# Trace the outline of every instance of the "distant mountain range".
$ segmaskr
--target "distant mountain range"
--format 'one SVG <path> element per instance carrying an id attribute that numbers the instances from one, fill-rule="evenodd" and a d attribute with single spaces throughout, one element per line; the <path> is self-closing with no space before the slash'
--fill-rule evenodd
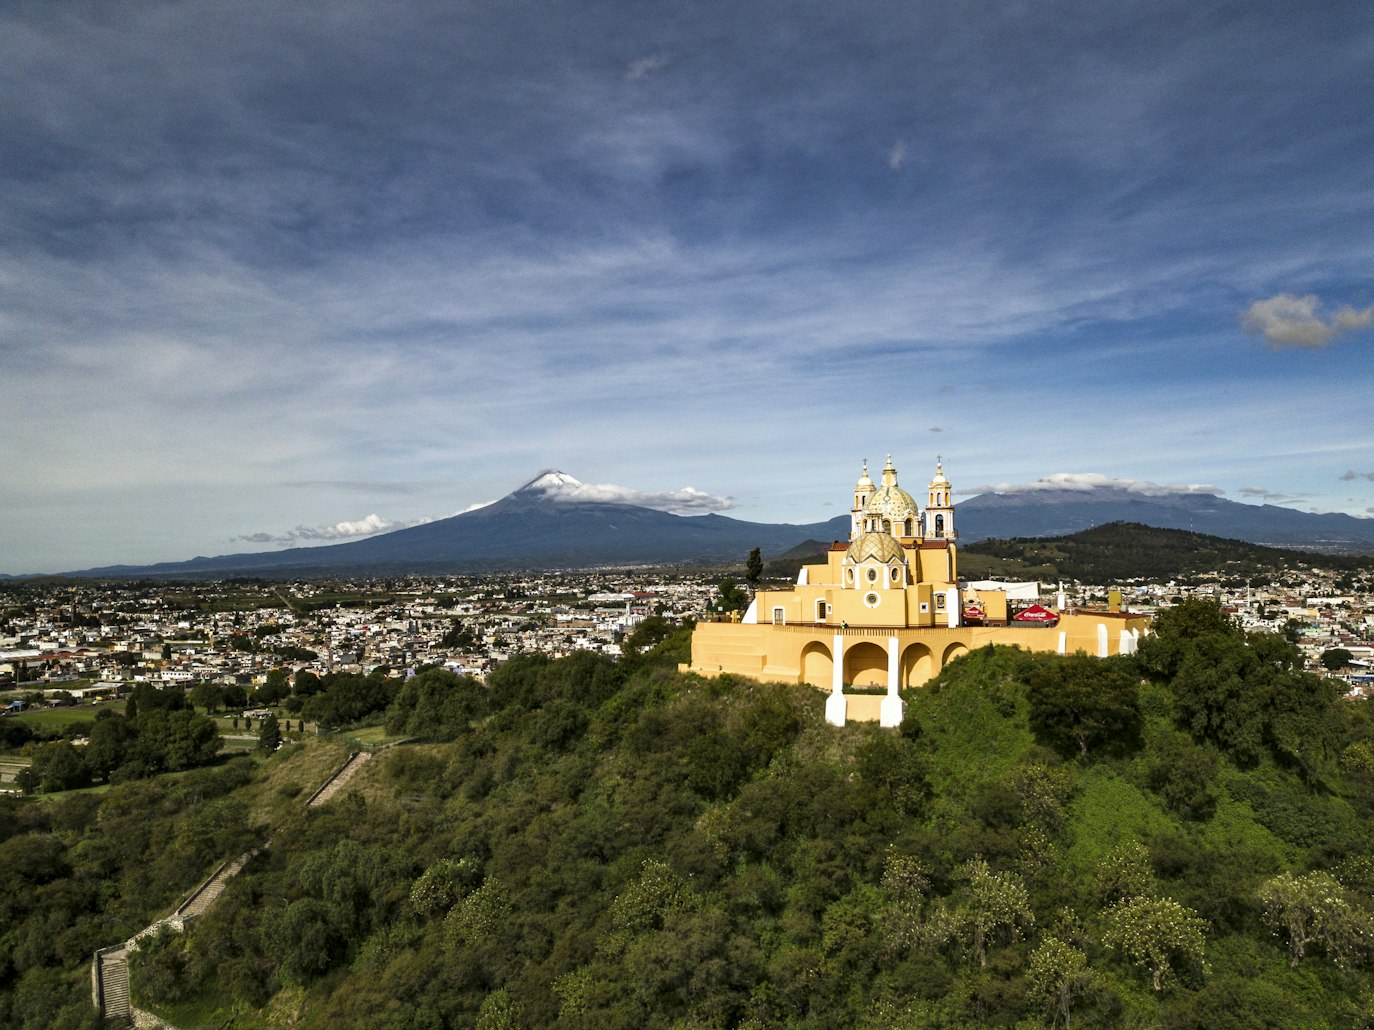
<path id="1" fill-rule="evenodd" d="M 809 543 L 848 538 L 849 515 L 801 525 L 752 523 L 715 514 L 686 517 L 634 504 L 586 499 L 578 481 L 563 473 L 550 471 L 490 505 L 441 520 L 346 543 L 217 556 L 143 566 L 116 565 L 73 572 L 68 576 L 122 578 L 219 578 L 237 576 L 280 578 L 595 567 L 603 565 L 738 562 L 755 546 L 767 557 L 779 556 Z M 1315 515 L 1269 505 L 1248 505 L 1205 494 L 1144 495 L 1123 489 L 1100 487 L 1089 490 L 1048 490 L 978 495 L 957 505 L 956 526 L 965 543 L 987 538 L 1059 536 L 1114 522 L 1132 522 L 1275 546 L 1343 553 L 1374 553 L 1374 521 L 1342 515 Z"/>
<path id="2" fill-rule="evenodd" d="M 1362 519 L 1343 514 L 1311 514 L 1272 505 L 1247 505 L 1204 493 L 1174 493 L 1144 494 L 1122 488 L 1104 486 L 1086 490 L 1031 490 L 1005 494 L 983 493 L 960 503 L 955 511 L 961 540 L 1012 537 L 1061 536 L 1114 522 L 1131 522 L 1161 528 L 1177 529 L 1269 546 L 1351 554 L 1374 554 L 1374 519 Z"/>

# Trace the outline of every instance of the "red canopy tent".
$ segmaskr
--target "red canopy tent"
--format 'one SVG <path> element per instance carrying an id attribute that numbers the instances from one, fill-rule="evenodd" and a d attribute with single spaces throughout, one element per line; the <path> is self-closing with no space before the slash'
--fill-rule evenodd
<path id="1" fill-rule="evenodd" d="M 1037 604 L 1029 607 L 1019 612 L 1013 617 L 1014 621 L 1041 623 L 1050 623 L 1058 620 L 1058 614 Z"/>

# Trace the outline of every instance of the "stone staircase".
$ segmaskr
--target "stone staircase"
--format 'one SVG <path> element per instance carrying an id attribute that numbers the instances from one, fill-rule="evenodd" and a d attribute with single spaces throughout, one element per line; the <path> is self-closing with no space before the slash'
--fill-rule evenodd
<path id="1" fill-rule="evenodd" d="M 366 762 L 372 758 L 372 752 L 353 752 L 340 768 L 307 802 L 307 807 L 318 807 L 342 791 L 347 784 Z"/>
<path id="2" fill-rule="evenodd" d="M 180 929 L 184 927 L 185 922 L 204 913 L 225 890 L 230 880 L 271 841 L 257 848 L 252 849 L 231 862 L 225 863 L 180 906 L 168 921 Z"/>
<path id="3" fill-rule="evenodd" d="M 205 913 L 225 890 L 230 880 L 271 841 L 267 841 L 230 862 L 224 863 L 169 916 L 156 921 L 126 941 L 95 952 L 92 963 L 92 1003 L 106 1018 L 132 1022 L 135 1027 L 157 1030 L 177 1030 L 169 1024 L 152 1014 L 136 1008 L 131 1004 L 128 965 L 128 954 L 138 949 L 141 939 L 156 933 L 166 925 L 181 933 L 188 921 Z M 318 807 L 339 793 L 372 756 L 372 752 L 354 752 L 340 767 L 306 802 L 306 807 Z"/>
<path id="4" fill-rule="evenodd" d="M 129 1019 L 132 1015 L 129 993 L 129 980 L 127 960 L 127 945 L 120 945 L 97 952 L 93 966 L 93 976 L 97 1005 L 108 1019 Z"/>

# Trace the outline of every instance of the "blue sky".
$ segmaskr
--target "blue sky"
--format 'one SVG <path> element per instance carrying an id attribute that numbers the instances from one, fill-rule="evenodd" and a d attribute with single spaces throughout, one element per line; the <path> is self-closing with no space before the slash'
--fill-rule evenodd
<path id="1" fill-rule="evenodd" d="M 667 506 L 765 521 L 816 521 L 841 511 L 860 460 L 892 452 L 909 490 L 924 484 L 938 452 L 957 490 L 1014 489 L 1047 477 L 1206 487 L 1233 499 L 1374 515 L 1374 121 L 1374 17 L 1367 3 L 793 3 L 259 3 L 10 1 L 0 17 L 0 473 L 0 572 L 50 571 L 338 539 L 453 513 L 503 495 L 548 467 Z"/>

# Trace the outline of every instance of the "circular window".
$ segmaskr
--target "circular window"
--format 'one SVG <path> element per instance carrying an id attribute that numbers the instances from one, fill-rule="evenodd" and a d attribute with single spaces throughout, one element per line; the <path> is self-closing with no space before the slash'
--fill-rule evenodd
<path id="1" fill-rule="evenodd" d="M 891 570 L 891 579 L 893 583 L 898 583 L 900 575 L 899 569 L 894 566 Z"/>
<path id="2" fill-rule="evenodd" d="M 878 575 L 877 569 L 873 568 L 869 568 L 866 573 L 868 581 L 871 583 L 876 582 Z"/>
<path id="3" fill-rule="evenodd" d="M 864 603 L 871 608 L 876 608 L 880 602 L 879 594 L 872 592 L 868 592 L 864 598 Z"/>

